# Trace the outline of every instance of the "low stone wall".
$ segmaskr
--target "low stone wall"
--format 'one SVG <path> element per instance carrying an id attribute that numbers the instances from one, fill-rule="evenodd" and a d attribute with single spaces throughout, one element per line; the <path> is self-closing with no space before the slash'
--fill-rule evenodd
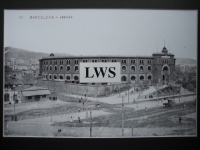
<path id="1" fill-rule="evenodd" d="M 71 94 L 76 94 L 80 95 L 85 96 L 86 93 L 86 96 L 94 97 L 98 96 L 97 97 L 108 95 L 114 92 L 118 92 L 124 90 L 128 88 L 128 86 L 126 83 L 122 84 L 118 84 L 104 85 L 100 85 L 100 84 L 96 86 L 96 85 L 77 84 L 69 83 L 65 83 L 65 81 L 59 81 L 53 80 L 55 81 L 47 80 L 39 80 L 38 79 L 37 86 L 41 87 L 45 87 L 49 89 L 51 93 L 55 91 L 55 93 L 59 93 L 57 92 Z"/>

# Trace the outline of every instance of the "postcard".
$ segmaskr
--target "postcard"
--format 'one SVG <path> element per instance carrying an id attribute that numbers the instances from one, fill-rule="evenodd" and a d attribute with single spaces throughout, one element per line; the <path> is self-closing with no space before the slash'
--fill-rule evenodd
<path id="1" fill-rule="evenodd" d="M 3 91 L 4 95 L 3 104 L 3 137 L 10 137 L 81 138 L 129 138 L 152 137 L 197 137 L 197 107 L 196 103 L 197 79 L 197 10 L 164 10 L 132 9 L 26 9 L 5 9 L 4 14 L 4 78 Z"/>

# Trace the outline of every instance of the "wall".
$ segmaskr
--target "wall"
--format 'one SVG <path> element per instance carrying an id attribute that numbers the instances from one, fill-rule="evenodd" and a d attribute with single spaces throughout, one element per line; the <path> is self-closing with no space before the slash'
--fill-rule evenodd
<path id="1" fill-rule="evenodd" d="M 104 96 L 112 93 L 112 91 L 118 92 L 119 91 L 128 86 L 126 85 L 128 84 L 120 84 L 102 85 L 96 85 L 98 86 L 92 85 L 85 85 L 79 84 L 65 83 L 65 81 L 59 81 L 46 80 L 38 79 L 37 86 L 41 87 L 45 87 L 49 89 L 52 94 L 55 91 L 57 94 L 58 92 L 72 94 L 76 94 L 84 96 L 85 95 L 95 97 L 96 95 L 96 90 L 97 92 L 97 96 Z"/>

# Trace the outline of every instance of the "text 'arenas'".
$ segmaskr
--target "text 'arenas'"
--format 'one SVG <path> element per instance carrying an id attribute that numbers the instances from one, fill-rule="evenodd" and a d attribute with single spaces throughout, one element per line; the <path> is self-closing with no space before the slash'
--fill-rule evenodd
<path id="1" fill-rule="evenodd" d="M 168 52 L 167 48 L 165 46 L 161 52 L 157 52 L 152 54 L 152 56 L 114 56 L 116 55 L 110 56 L 73 56 L 57 57 L 51 53 L 49 57 L 46 57 L 39 60 L 40 68 L 39 72 L 41 77 L 42 75 L 42 80 L 60 80 L 64 81 L 68 83 L 79 83 L 79 76 L 80 62 L 86 63 L 88 62 L 92 63 L 105 62 L 120 62 L 121 74 L 121 83 L 126 83 L 146 85 L 150 85 L 165 84 L 172 83 L 174 79 L 175 65 L 175 59 L 173 54 Z M 88 83 L 83 83 L 86 84 Z M 101 83 L 104 84 L 106 83 Z"/>

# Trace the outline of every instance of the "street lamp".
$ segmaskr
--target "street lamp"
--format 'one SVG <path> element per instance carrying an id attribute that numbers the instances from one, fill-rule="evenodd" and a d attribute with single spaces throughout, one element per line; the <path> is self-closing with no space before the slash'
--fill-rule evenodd
<path id="1" fill-rule="evenodd" d="M 123 111 L 124 103 L 123 94 L 122 96 L 122 138 L 124 135 L 124 127 L 123 124 L 124 126 L 123 119 Z"/>
<path id="2" fill-rule="evenodd" d="M 180 92 L 179 101 L 180 103 L 181 91 L 181 82 L 180 84 Z"/>
<path id="3" fill-rule="evenodd" d="M 14 93 L 13 99 L 14 103 L 14 116 L 15 114 L 15 85 L 13 85 Z"/>

